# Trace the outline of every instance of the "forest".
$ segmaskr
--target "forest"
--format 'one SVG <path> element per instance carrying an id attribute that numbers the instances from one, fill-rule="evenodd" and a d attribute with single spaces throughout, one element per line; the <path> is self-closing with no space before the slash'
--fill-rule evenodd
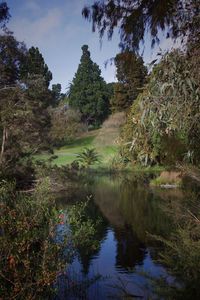
<path id="1" fill-rule="evenodd" d="M 92 25 L 92 32 L 102 41 L 105 35 L 111 45 L 116 32 L 120 39 L 118 52 L 114 58 L 108 57 L 109 62 L 115 66 L 117 81 L 108 83 L 103 77 L 100 66 L 93 60 L 92 47 L 82 44 L 80 61 L 73 78 L 65 93 L 60 83 L 51 83 L 53 76 L 39 47 L 27 45 L 15 37 L 15 32 L 9 31 L 9 23 L 12 18 L 8 2 L 0 2 L 0 221 L 0 299 L 110 299 L 200 299 L 200 261 L 200 87 L 200 9 L 198 0 L 152 0 L 100 0 L 82 7 L 80 18 Z M 149 51 L 154 51 L 155 45 L 159 46 L 161 33 L 172 43 L 178 41 L 179 46 L 168 51 L 160 51 L 150 64 L 145 64 L 141 49 L 148 31 L 151 43 Z"/>

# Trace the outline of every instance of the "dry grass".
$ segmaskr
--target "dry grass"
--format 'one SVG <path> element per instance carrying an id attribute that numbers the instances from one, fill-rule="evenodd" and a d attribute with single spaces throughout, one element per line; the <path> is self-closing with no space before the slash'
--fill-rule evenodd
<path id="1" fill-rule="evenodd" d="M 181 178 L 182 176 L 181 172 L 171 171 L 164 171 L 160 174 L 160 178 L 166 181 L 171 182 L 175 182 Z"/>
<path id="2" fill-rule="evenodd" d="M 124 112 L 118 112 L 116 113 L 111 115 L 103 124 L 101 129 L 100 129 L 98 134 L 94 141 L 95 146 L 99 147 L 103 146 L 116 145 L 118 144 L 119 134 L 120 136 L 120 131 L 122 126 L 125 122 L 126 118 L 126 116 Z"/>
<path id="3" fill-rule="evenodd" d="M 181 186 L 182 182 L 182 174 L 181 172 L 171 171 L 164 171 L 162 172 L 161 172 L 160 176 L 152 180 L 150 183 L 151 186 L 171 187 L 177 187 Z"/>

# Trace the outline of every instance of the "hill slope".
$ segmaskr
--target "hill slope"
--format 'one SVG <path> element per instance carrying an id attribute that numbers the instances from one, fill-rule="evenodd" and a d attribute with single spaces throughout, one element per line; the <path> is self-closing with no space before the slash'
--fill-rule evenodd
<path id="1" fill-rule="evenodd" d="M 118 140 L 121 126 L 125 123 L 125 113 L 121 112 L 113 114 L 103 123 L 101 128 L 97 130 L 90 131 L 81 135 L 81 136 L 71 143 L 64 146 L 58 149 L 54 149 L 54 154 L 58 157 L 52 161 L 58 166 L 65 165 L 71 163 L 76 160 L 77 154 L 81 152 L 85 148 L 95 148 L 99 154 L 101 158 L 101 166 L 107 165 L 110 162 L 117 152 L 118 144 Z M 36 157 L 38 159 L 45 160 L 49 159 L 52 155 L 45 154 L 41 154 Z"/>

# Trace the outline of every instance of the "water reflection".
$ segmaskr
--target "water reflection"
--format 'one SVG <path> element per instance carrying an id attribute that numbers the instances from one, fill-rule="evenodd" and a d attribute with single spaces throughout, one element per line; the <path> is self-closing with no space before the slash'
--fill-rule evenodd
<path id="1" fill-rule="evenodd" d="M 123 229 L 117 228 L 114 229 L 114 235 L 117 243 L 116 248 L 116 258 L 115 265 L 119 271 L 120 272 L 129 272 L 133 271 L 135 266 L 138 265 L 142 265 L 144 259 L 147 252 L 146 253 L 146 248 L 144 243 L 140 241 L 137 237 L 133 232 L 131 227 L 129 225 L 125 225 Z"/>
<path id="2" fill-rule="evenodd" d="M 98 256 L 100 249 L 101 244 L 106 237 L 107 233 L 108 223 L 107 221 L 100 212 L 97 206 L 94 202 L 90 197 L 90 200 L 86 208 L 87 209 L 86 214 L 88 218 L 95 222 L 95 221 L 99 219 L 101 221 L 97 224 L 96 229 L 96 239 L 99 243 L 98 247 L 96 249 L 92 248 L 87 248 L 87 249 L 81 246 L 76 248 L 79 256 L 80 264 L 81 262 L 82 270 L 83 274 L 87 275 L 89 273 L 89 269 L 91 262 L 92 259 Z"/>
<path id="3" fill-rule="evenodd" d="M 98 179 L 93 186 L 94 200 L 102 213 L 108 221 L 114 227 L 120 227 L 123 229 L 124 225 L 129 225 L 132 229 L 132 230 L 139 240 L 145 243 L 147 242 L 147 232 L 162 235 L 167 235 L 171 230 L 171 223 L 163 211 L 160 205 L 162 201 L 160 197 L 155 195 L 148 187 L 143 184 L 139 184 L 133 180 L 126 180 L 118 178 L 107 178 L 103 177 Z"/>
<path id="4" fill-rule="evenodd" d="M 168 235 L 173 228 L 170 218 L 165 215 L 160 205 L 162 201 L 159 195 L 155 195 L 152 191 L 143 184 L 139 183 L 137 178 L 132 178 L 103 176 L 89 178 L 87 186 L 87 194 L 92 195 L 86 213 L 88 218 L 94 220 L 101 219 L 97 229 L 96 237 L 99 243 L 98 249 L 86 249 L 83 247 L 77 247 L 77 251 L 78 255 L 71 267 L 76 273 L 81 273 L 84 278 L 89 278 L 98 273 L 107 278 L 106 282 L 99 283 L 99 288 L 96 296 L 92 295 L 93 286 L 89 289 L 87 299 L 106 299 L 112 290 L 111 286 L 116 283 L 119 276 L 122 280 L 133 282 L 128 291 L 140 293 L 144 296 L 144 286 L 147 285 L 147 280 L 137 273 L 145 271 L 155 276 L 160 276 L 160 274 L 165 274 L 164 268 L 154 262 L 152 258 L 156 254 L 156 249 L 153 244 L 148 239 L 148 233 L 157 234 L 164 236 Z M 80 196 L 79 192 L 73 199 L 77 198 L 79 201 L 85 199 L 85 194 L 83 190 Z M 63 207 L 68 204 L 63 200 L 61 206 Z M 151 288 L 149 288 L 147 294 L 151 292 Z"/>

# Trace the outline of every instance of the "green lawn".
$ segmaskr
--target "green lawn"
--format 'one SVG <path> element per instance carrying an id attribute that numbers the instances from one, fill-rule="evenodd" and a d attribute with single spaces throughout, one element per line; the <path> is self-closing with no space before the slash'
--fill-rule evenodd
<path id="1" fill-rule="evenodd" d="M 90 135 L 79 138 L 78 138 L 72 143 L 64 146 L 58 149 L 54 149 L 54 155 L 58 156 L 57 158 L 53 160 L 53 163 L 59 166 L 68 164 L 76 160 L 76 155 L 81 152 L 84 148 L 96 148 L 96 150 L 99 154 L 100 156 L 101 166 L 107 166 L 117 152 L 117 146 L 110 145 L 108 146 L 95 146 L 94 142 L 96 135 L 91 135 L 91 132 Z M 52 155 L 44 153 L 36 156 L 36 159 L 42 160 L 46 160 L 50 158 Z"/>

